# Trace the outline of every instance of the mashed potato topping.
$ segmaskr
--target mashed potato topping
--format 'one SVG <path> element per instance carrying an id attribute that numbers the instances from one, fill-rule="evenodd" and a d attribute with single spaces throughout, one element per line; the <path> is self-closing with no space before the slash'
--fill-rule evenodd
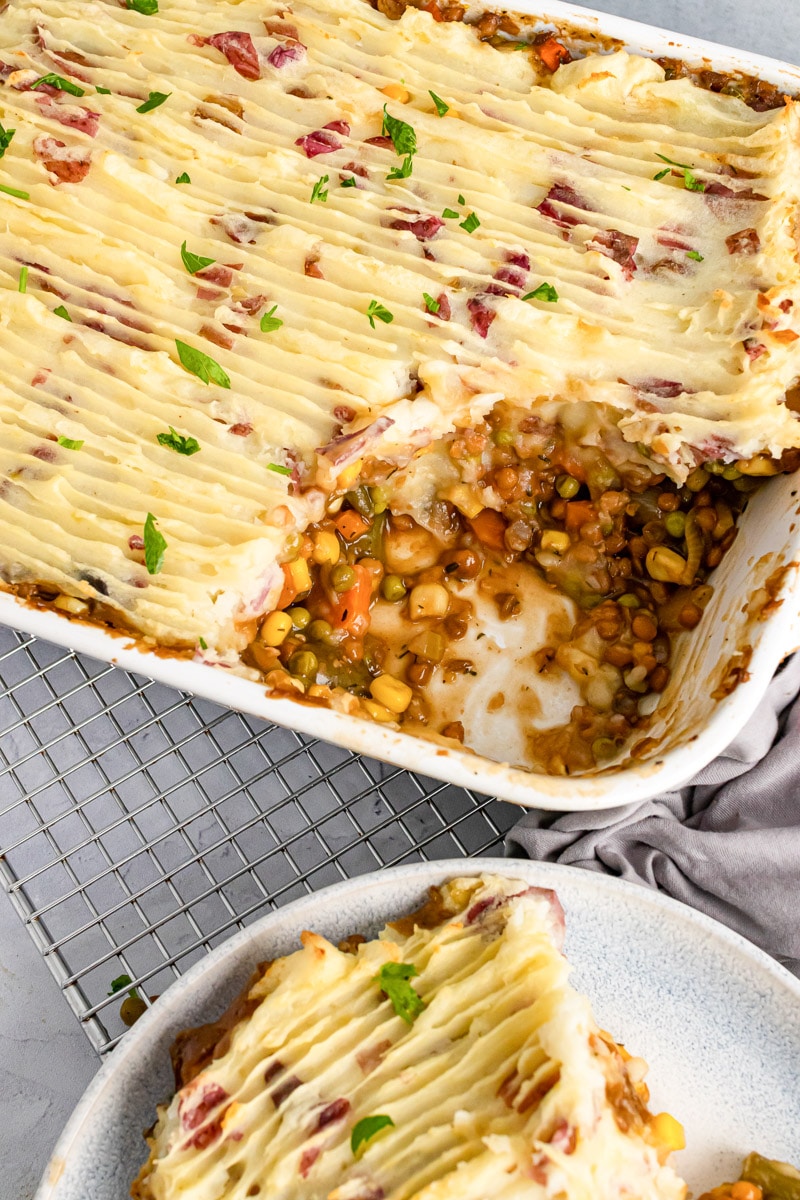
<path id="1" fill-rule="evenodd" d="M 215 655 L 238 651 L 281 594 L 287 539 L 321 515 L 329 487 L 366 451 L 399 463 L 456 424 L 479 420 L 500 398 L 528 407 L 537 397 L 602 402 L 621 414 L 619 429 L 680 479 L 700 459 L 730 460 L 798 445 L 800 428 L 782 399 L 798 375 L 797 106 L 757 114 L 734 96 L 711 94 L 625 51 L 563 64 L 552 74 L 529 52 L 503 53 L 462 23 L 441 24 L 414 8 L 393 22 L 361 0 L 298 0 L 294 5 L 210 0 L 114 3 L 11 0 L 0 24 L 0 372 L 0 577 L 17 588 L 44 585 L 78 600 L 100 603 L 115 620 L 165 644 L 207 646 Z"/>
<path id="2" fill-rule="evenodd" d="M 569 967 L 560 952 L 564 917 L 554 894 L 512 879 L 488 876 L 451 881 L 421 913 L 386 927 L 377 939 L 343 951 L 313 932 L 302 935 L 303 949 L 272 963 L 246 997 L 250 1013 L 226 1038 L 161 1111 L 151 1141 L 151 1155 L 131 1193 L 140 1200 L 230 1200 L 253 1196 L 339 1200 L 485 1200 L 485 1196 L 524 1198 L 682 1200 L 686 1188 L 665 1162 L 669 1148 L 662 1135 L 672 1118 L 649 1116 L 644 1085 L 633 1083 L 618 1048 L 595 1026 L 588 1001 L 567 983 Z"/>

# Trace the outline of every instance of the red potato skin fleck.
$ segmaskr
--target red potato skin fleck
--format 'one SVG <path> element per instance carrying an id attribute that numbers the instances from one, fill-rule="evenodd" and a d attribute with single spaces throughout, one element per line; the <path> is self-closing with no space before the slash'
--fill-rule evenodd
<path id="1" fill-rule="evenodd" d="M 91 154 L 87 151 L 81 151 L 79 155 L 68 157 L 60 152 L 67 149 L 65 143 L 51 137 L 40 136 L 35 139 L 33 145 L 34 152 L 48 172 L 56 177 L 55 186 L 60 183 L 79 183 L 87 176 L 91 165 Z"/>
<path id="2" fill-rule="evenodd" d="M 229 63 L 241 76 L 249 80 L 258 80 L 261 76 L 258 54 L 250 34 L 242 31 L 227 31 L 214 35 L 209 38 L 204 39 L 205 43 L 222 53 Z"/>

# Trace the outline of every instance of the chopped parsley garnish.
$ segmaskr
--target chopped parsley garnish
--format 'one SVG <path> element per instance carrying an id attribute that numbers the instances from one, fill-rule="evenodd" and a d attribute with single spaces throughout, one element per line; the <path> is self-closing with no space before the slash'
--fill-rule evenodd
<path id="1" fill-rule="evenodd" d="M 68 311 L 64 305 L 60 305 L 53 310 L 54 315 L 62 318 L 70 322 L 73 321 Z"/>
<path id="2" fill-rule="evenodd" d="M 27 291 L 27 283 L 29 268 L 26 266 L 22 266 L 20 270 L 18 289 L 19 293 L 25 294 Z"/>
<path id="3" fill-rule="evenodd" d="M 349 176 L 341 181 L 340 186 L 344 188 L 354 188 L 357 186 L 355 176 Z"/>
<path id="4" fill-rule="evenodd" d="M 77 440 L 71 439 L 64 436 L 58 436 L 57 441 L 58 445 L 69 450 L 78 451 L 84 446 L 84 439 Z"/>
<path id="5" fill-rule="evenodd" d="M 272 463 L 267 464 L 267 468 L 275 473 L 287 476 L 291 476 L 292 472 L 291 468 L 280 464 Z"/>
<path id="6" fill-rule="evenodd" d="M 375 318 L 387 324 L 391 323 L 394 318 L 392 313 L 376 300 L 374 299 L 370 301 L 366 315 L 372 328 L 375 329 Z"/>
<path id="7" fill-rule="evenodd" d="M 393 1119 L 384 1113 L 363 1118 L 356 1123 L 351 1132 L 351 1149 L 354 1156 L 361 1144 L 370 1140 L 382 1129 L 395 1126 Z"/>
<path id="8" fill-rule="evenodd" d="M 473 233 L 480 225 L 480 221 L 474 212 L 471 212 L 465 219 L 465 220 L 459 223 L 459 227 L 464 229 L 469 234 Z"/>
<path id="9" fill-rule="evenodd" d="M 441 118 L 445 116 L 449 110 L 449 105 L 446 103 L 432 91 L 428 91 L 434 104 L 439 117 Z"/>
<path id="10" fill-rule="evenodd" d="M 175 180 L 175 184 L 188 184 L 192 182 L 187 172 L 182 172 Z"/>
<path id="11" fill-rule="evenodd" d="M 85 89 L 67 79 L 55 73 L 48 73 L 33 82 L 30 86 L 30 90 L 34 90 L 43 85 L 48 85 L 54 88 L 68 93 L 77 97 L 81 97 L 85 95 Z"/>
<path id="12" fill-rule="evenodd" d="M 186 456 L 190 456 L 200 451 L 201 448 L 199 443 L 194 437 L 181 435 L 177 433 L 173 427 L 169 425 L 169 433 L 159 433 L 157 436 L 157 441 L 161 446 L 169 448 L 182 455 Z"/>
<path id="13" fill-rule="evenodd" d="M 127 988 L 131 985 L 132 981 L 129 975 L 123 974 L 111 982 L 110 989 L 108 996 L 112 996 L 121 991 Z M 136 998 L 136 988 L 130 988 L 129 993 L 131 997 Z"/>
<path id="14" fill-rule="evenodd" d="M 388 135 L 391 139 L 396 153 L 402 156 L 413 155 L 417 152 L 416 133 L 412 126 L 398 118 L 393 117 L 388 112 L 384 104 L 382 133 Z"/>
<path id="15" fill-rule="evenodd" d="M 203 382 L 207 384 L 213 382 L 224 388 L 230 388 L 231 384 L 229 376 L 217 362 L 209 356 L 176 338 L 176 346 L 181 364 L 188 371 L 196 376 Z"/>
<path id="16" fill-rule="evenodd" d="M 19 199 L 26 200 L 30 200 L 30 195 L 28 192 L 13 188 L 6 185 L 0 185 L 0 192 L 10 195 Z"/>
<path id="17" fill-rule="evenodd" d="M 126 0 L 126 6 L 129 10 L 133 10 L 145 15 L 155 15 L 159 10 L 158 0 Z"/>
<path id="18" fill-rule="evenodd" d="M 698 180 L 694 172 L 693 168 L 686 164 L 682 164 L 668 158 L 662 154 L 656 153 L 656 157 L 667 164 L 671 167 L 677 168 L 683 172 L 684 185 L 686 189 L 695 192 L 705 192 L 706 188 L 705 184 Z M 654 176 L 654 180 L 660 180 L 670 173 L 669 169 L 665 169 L 660 171 Z"/>
<path id="19" fill-rule="evenodd" d="M 135 109 L 139 113 L 146 113 L 162 105 L 171 95 L 171 93 L 150 92 L 147 100 Z"/>
<path id="20" fill-rule="evenodd" d="M 181 257 L 186 270 L 193 275 L 208 266 L 212 265 L 216 260 L 202 256 L 197 255 L 187 250 L 187 243 L 185 240 L 181 247 Z"/>
<path id="21" fill-rule="evenodd" d="M 654 181 L 659 181 L 671 173 L 669 168 L 664 168 L 653 176 Z"/>
<path id="22" fill-rule="evenodd" d="M 16 130 L 14 129 L 6 130 L 0 122 L 0 158 L 2 158 L 11 142 L 15 134 Z"/>
<path id="23" fill-rule="evenodd" d="M 277 304 L 261 317 L 260 326 L 261 331 L 266 333 L 275 331 L 283 325 L 283 320 L 274 316 L 277 309 Z"/>
<path id="24" fill-rule="evenodd" d="M 407 154 L 400 167 L 392 168 L 385 178 L 388 180 L 408 178 L 412 174 L 413 160 L 413 155 Z"/>
<path id="25" fill-rule="evenodd" d="M 97 94 L 105 94 L 103 95 L 112 94 L 111 89 L 97 86 L 95 90 Z"/>
<path id="26" fill-rule="evenodd" d="M 143 531 L 145 563 L 148 573 L 152 575 L 159 573 L 162 569 L 167 542 L 156 527 L 156 519 L 153 514 L 148 512 Z"/>
<path id="27" fill-rule="evenodd" d="M 457 210 L 449 208 L 445 208 L 442 213 L 442 217 L 446 219 L 457 219 L 460 215 Z"/>
<path id="28" fill-rule="evenodd" d="M 686 251 L 686 257 L 695 261 L 700 262 L 704 261 L 704 256 L 697 251 L 693 250 Z"/>
<path id="29" fill-rule="evenodd" d="M 378 983 L 391 1004 L 396 1014 L 410 1025 L 423 1010 L 425 1006 L 424 1002 L 417 992 L 407 981 L 418 974 L 418 969 L 411 963 L 386 963 L 372 980 Z"/>
<path id="30" fill-rule="evenodd" d="M 310 201 L 312 204 L 317 200 L 324 203 L 328 198 L 328 192 L 327 185 L 329 181 L 329 175 L 324 175 L 313 185 Z"/>
<path id="31" fill-rule="evenodd" d="M 440 308 L 440 303 L 427 293 L 423 293 L 423 299 L 429 312 L 437 314 Z"/>
<path id="32" fill-rule="evenodd" d="M 459 194 L 457 199 L 459 204 L 462 205 L 466 204 L 465 197 L 461 194 Z"/>
<path id="33" fill-rule="evenodd" d="M 556 288 L 547 282 L 543 282 L 534 290 L 521 297 L 523 301 L 532 300 L 538 300 L 551 303 L 557 302 L 559 297 Z"/>
<path id="34" fill-rule="evenodd" d="M 207 644 L 205 640 L 202 636 L 198 638 L 198 642 L 200 647 L 204 651 L 208 649 Z"/>

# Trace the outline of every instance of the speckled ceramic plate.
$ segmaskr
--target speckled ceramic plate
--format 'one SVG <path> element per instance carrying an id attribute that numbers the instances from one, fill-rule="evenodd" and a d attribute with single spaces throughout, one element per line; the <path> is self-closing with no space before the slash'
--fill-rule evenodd
<path id="1" fill-rule="evenodd" d="M 556 889 L 567 915 L 567 954 L 574 967 L 574 983 L 591 997 L 598 1023 L 649 1061 L 653 1109 L 672 1111 L 685 1125 L 689 1145 L 675 1163 L 695 1192 L 736 1173 L 741 1157 L 753 1148 L 770 1157 L 800 1162 L 800 982 L 747 941 L 693 910 L 635 885 L 574 869 L 519 860 L 477 859 L 414 864 L 347 881 L 291 904 L 230 939 L 176 982 L 107 1060 L 80 1103 L 59 1142 L 36 1200 L 123 1200 L 145 1154 L 140 1131 L 152 1123 L 156 1103 L 171 1093 L 168 1046 L 179 1029 L 214 1018 L 244 984 L 256 962 L 294 949 L 301 930 L 314 928 L 335 940 L 352 931 L 374 932 L 388 919 L 408 911 L 424 898 L 426 887 L 457 875 L 496 872 Z"/>

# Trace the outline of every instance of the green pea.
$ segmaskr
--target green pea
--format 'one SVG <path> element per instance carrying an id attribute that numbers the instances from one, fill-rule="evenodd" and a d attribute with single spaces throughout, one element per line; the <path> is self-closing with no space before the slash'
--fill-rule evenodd
<path id="1" fill-rule="evenodd" d="M 513 431 L 509 429 L 501 428 L 493 432 L 492 439 L 496 446 L 509 447 L 514 444 L 515 436 Z"/>
<path id="2" fill-rule="evenodd" d="M 377 515 L 384 513 L 387 509 L 389 501 L 386 490 L 380 486 L 372 486 L 369 490 L 374 513 Z"/>
<path id="3" fill-rule="evenodd" d="M 705 462 L 704 469 L 709 473 L 715 475 L 723 475 L 726 466 L 720 461 L 716 461 Z"/>
<path id="4" fill-rule="evenodd" d="M 146 1012 L 147 1008 L 145 1001 L 139 996 L 135 994 L 127 997 L 122 1003 L 120 1009 L 120 1016 L 122 1021 L 126 1026 L 130 1027 Z"/>
<path id="5" fill-rule="evenodd" d="M 616 743 L 610 738 L 601 736 L 593 740 L 591 748 L 596 761 L 600 761 L 609 759 L 615 755 L 617 751 Z"/>
<path id="6" fill-rule="evenodd" d="M 289 660 L 289 670 L 293 675 L 305 678 L 310 678 L 315 677 L 318 667 L 318 660 L 316 655 L 311 651 L 307 649 L 302 649 L 294 653 Z"/>
<path id="7" fill-rule="evenodd" d="M 617 603 L 628 608 L 636 608 L 640 607 L 640 602 L 637 596 L 631 593 L 625 593 L 618 598 Z"/>
<path id="8" fill-rule="evenodd" d="M 330 623 L 323 619 L 316 619 L 307 626 L 306 634 L 309 640 L 326 644 L 330 641 L 333 633 L 333 629 Z"/>
<path id="9" fill-rule="evenodd" d="M 293 628 L 297 630 L 303 630 L 308 626 L 311 619 L 310 611 L 300 605 L 287 610 L 287 615 L 292 619 Z"/>
<path id="10" fill-rule="evenodd" d="M 676 538 L 681 538 L 684 533 L 686 522 L 686 515 L 682 512 L 677 510 L 667 514 L 664 520 L 664 526 L 671 537 Z"/>
<path id="11" fill-rule="evenodd" d="M 408 592 L 401 577 L 394 574 L 389 574 L 384 577 L 381 584 L 381 591 L 383 596 L 387 601 L 394 602 L 402 600 Z"/>
<path id="12" fill-rule="evenodd" d="M 735 481 L 741 477 L 741 473 L 735 464 L 731 463 L 726 466 L 722 473 L 723 478 L 728 481 Z"/>
<path id="13" fill-rule="evenodd" d="M 556 491 L 561 498 L 569 500 L 575 497 L 580 489 L 580 482 L 573 477 L 567 474 L 561 474 L 556 481 Z"/>
<path id="14" fill-rule="evenodd" d="M 332 568 L 330 576 L 330 582 L 333 589 L 337 594 L 342 594 L 348 591 L 355 585 L 356 579 L 356 574 L 354 568 L 345 563 L 339 563 Z"/>

